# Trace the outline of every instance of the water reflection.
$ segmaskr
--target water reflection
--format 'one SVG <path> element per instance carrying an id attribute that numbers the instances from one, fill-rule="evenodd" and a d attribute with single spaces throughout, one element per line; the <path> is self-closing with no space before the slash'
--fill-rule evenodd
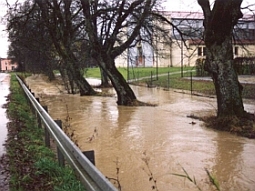
<path id="1" fill-rule="evenodd" d="M 199 97 L 177 93 L 170 91 L 165 91 L 156 88 L 152 89 L 132 86 L 132 88 L 140 100 L 153 103 L 158 103 L 158 107 L 125 107 L 116 105 L 116 97 L 81 97 L 77 95 L 58 94 L 59 90 L 39 77 L 33 81 L 33 77 L 27 80 L 32 90 L 41 98 L 42 104 L 49 106 L 49 112 L 53 119 L 70 120 L 65 123 L 68 134 L 73 134 L 72 138 L 78 145 L 82 151 L 89 150 L 95 150 L 96 160 L 96 166 L 108 177 L 116 178 L 116 167 L 120 168 L 119 174 L 122 191 L 129 190 L 134 190 L 145 191 L 152 190 L 153 183 L 149 181 L 149 172 L 153 172 L 153 177 L 157 180 L 158 190 L 181 190 L 186 191 L 198 190 L 195 186 L 179 177 L 173 175 L 170 173 L 179 173 L 183 174 L 182 167 L 186 169 L 192 177 L 195 176 L 200 187 L 204 190 L 213 190 L 209 185 L 204 167 L 214 174 L 221 184 L 223 190 L 254 190 L 255 186 L 254 178 L 255 164 L 255 159 L 253 155 L 255 151 L 255 141 L 230 135 L 229 133 L 218 132 L 203 127 L 201 122 L 196 120 L 192 123 L 192 120 L 186 116 L 191 114 L 202 115 L 206 115 L 210 113 L 215 113 L 216 104 L 214 99 Z M 245 109 L 254 109 L 254 101 L 251 101 L 245 105 Z M 148 166 L 144 161 L 148 161 Z"/>

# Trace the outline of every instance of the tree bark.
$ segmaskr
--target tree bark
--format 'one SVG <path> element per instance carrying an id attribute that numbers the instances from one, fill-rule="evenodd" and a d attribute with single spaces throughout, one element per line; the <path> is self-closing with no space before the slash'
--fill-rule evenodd
<path id="1" fill-rule="evenodd" d="M 217 116 L 219 117 L 230 116 L 232 115 L 241 116 L 244 114 L 244 110 L 242 98 L 242 87 L 238 81 L 238 77 L 236 72 L 233 67 L 233 58 L 231 58 L 232 50 L 231 36 L 230 36 L 224 40 L 221 45 L 213 44 L 206 49 L 208 49 L 207 60 L 205 66 L 205 70 L 211 73 L 213 80 L 216 92 L 217 100 L 217 109 L 218 107 Z"/>
<path id="2" fill-rule="evenodd" d="M 105 71 L 101 68 L 100 67 L 101 79 L 101 87 L 109 87 L 110 85 L 108 79 L 108 77 L 106 73 L 107 72 L 103 72 Z"/>
<path id="3" fill-rule="evenodd" d="M 122 75 L 117 69 L 115 65 L 114 58 L 109 57 L 111 56 L 104 55 L 102 56 L 97 57 L 102 59 L 100 60 L 98 60 L 98 62 L 100 66 L 107 75 L 111 81 L 112 84 L 117 94 L 117 104 L 120 105 L 124 105 L 129 106 L 136 105 L 138 102 L 136 97 L 133 91 Z"/>
<path id="4" fill-rule="evenodd" d="M 234 27 L 237 23 L 238 19 L 242 17 L 242 14 L 240 10 L 240 7 L 242 0 L 216 0 L 213 8 L 211 11 L 209 0 L 198 0 L 199 5 L 202 7 L 205 19 L 204 20 L 204 39 L 207 50 L 206 57 L 205 70 L 209 72 L 212 76 L 216 92 L 217 100 L 217 105 L 218 109 L 217 113 L 217 117 L 234 116 L 242 117 L 245 113 L 242 99 L 242 87 L 238 80 L 237 74 L 233 66 L 233 58 L 232 35 Z"/>
<path id="5" fill-rule="evenodd" d="M 79 90 L 81 96 L 88 95 L 95 95 L 96 93 L 96 91 L 95 91 L 84 77 L 83 75 L 83 71 L 80 68 L 78 62 L 76 58 L 71 51 L 69 51 L 64 55 L 61 56 L 65 57 L 65 55 L 69 55 L 66 57 L 66 61 L 70 60 L 69 61 L 70 63 L 67 62 L 68 66 L 67 67 L 71 73 L 73 79 L 75 84 L 76 84 Z"/>

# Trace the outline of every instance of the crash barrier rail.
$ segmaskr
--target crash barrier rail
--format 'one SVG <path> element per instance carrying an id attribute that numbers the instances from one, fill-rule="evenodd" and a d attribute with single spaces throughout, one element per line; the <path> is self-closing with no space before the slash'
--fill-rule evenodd
<path id="1" fill-rule="evenodd" d="M 24 91 L 28 98 L 37 115 L 43 124 L 45 128 L 51 136 L 55 141 L 57 145 L 58 151 L 60 151 L 64 157 L 74 169 L 77 173 L 79 178 L 86 189 L 90 191 L 117 191 L 117 189 L 92 163 L 71 140 L 63 131 L 59 126 L 56 121 L 53 120 L 47 112 L 40 104 L 38 101 L 23 82 L 17 75 L 16 77 L 18 80 L 20 85 Z"/>

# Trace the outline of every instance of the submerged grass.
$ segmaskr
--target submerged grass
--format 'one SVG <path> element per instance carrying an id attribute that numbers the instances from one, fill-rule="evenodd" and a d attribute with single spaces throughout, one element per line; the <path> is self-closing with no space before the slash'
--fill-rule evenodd
<path id="1" fill-rule="evenodd" d="M 186 171 L 184 167 L 182 167 L 182 169 L 184 173 L 185 174 L 172 173 L 172 175 L 178 176 L 186 179 L 191 182 L 191 183 L 195 185 L 196 188 L 200 191 L 202 191 L 201 187 L 199 186 L 197 181 L 196 180 L 195 176 L 191 177 L 187 171 Z M 210 173 L 208 169 L 205 169 L 207 175 L 212 186 L 218 191 L 222 190 L 220 188 L 220 186 L 218 180 Z"/>
<path id="2" fill-rule="evenodd" d="M 7 107 L 7 111 L 10 121 L 8 125 L 8 139 L 6 143 L 7 155 L 9 163 L 8 170 L 10 174 L 10 190 L 14 191 L 41 190 L 70 191 L 68 190 L 79 191 L 85 190 L 81 184 L 77 179 L 72 169 L 68 167 L 59 167 L 57 162 L 55 159 L 55 155 L 52 150 L 44 146 L 43 134 L 44 135 L 43 129 L 38 127 L 36 120 L 31 110 L 23 92 L 16 79 L 14 74 L 11 74 L 11 80 L 9 102 Z"/>
<path id="3" fill-rule="evenodd" d="M 238 118 L 234 116 L 224 117 L 219 118 L 215 116 L 209 116 L 205 117 L 202 119 L 205 123 L 205 126 L 215 129 L 223 131 L 231 132 L 231 133 L 245 137 L 253 139 L 255 139 L 255 129 L 254 116 L 251 114 L 247 113 L 243 118 Z"/>

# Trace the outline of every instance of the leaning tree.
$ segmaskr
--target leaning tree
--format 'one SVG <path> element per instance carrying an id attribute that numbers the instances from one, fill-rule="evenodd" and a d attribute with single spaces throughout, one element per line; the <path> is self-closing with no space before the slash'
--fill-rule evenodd
<path id="1" fill-rule="evenodd" d="M 217 98 L 217 105 L 218 109 L 217 114 L 218 117 L 233 116 L 242 117 L 245 113 L 242 98 L 242 85 L 239 83 L 237 74 L 233 66 L 233 51 L 232 46 L 233 34 L 233 30 L 238 21 L 243 15 L 241 11 L 241 6 L 242 0 L 216 0 L 212 8 L 211 8 L 209 0 L 198 0 L 198 2 L 201 7 L 203 11 L 204 17 L 204 40 L 207 50 L 205 68 L 212 76 L 216 92 Z"/>
<path id="2" fill-rule="evenodd" d="M 152 11 L 155 6 L 156 2 L 155 0 L 140 0 L 128 1 L 124 0 L 118 1 L 112 0 L 106 1 L 94 0 L 96 1 L 84 0 L 80 0 L 81 3 L 85 20 L 85 24 L 86 30 L 90 44 L 92 57 L 96 60 L 99 66 L 107 75 L 111 81 L 112 84 L 117 93 L 117 105 L 134 105 L 142 103 L 138 102 L 134 93 L 124 78 L 115 66 L 115 58 L 120 55 L 135 42 L 140 33 L 141 30 L 148 19 L 151 15 Z"/>

